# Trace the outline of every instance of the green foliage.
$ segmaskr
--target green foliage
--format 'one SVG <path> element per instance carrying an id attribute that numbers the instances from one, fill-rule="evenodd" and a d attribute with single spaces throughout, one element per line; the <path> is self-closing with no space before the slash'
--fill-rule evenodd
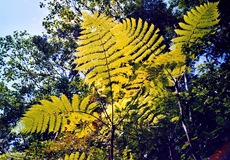
<path id="1" fill-rule="evenodd" d="M 83 90 L 86 91 L 86 87 L 80 84 L 81 82 L 78 76 L 76 76 L 77 73 L 72 70 L 71 62 L 73 60 L 71 56 L 76 47 L 64 43 L 53 39 L 46 35 L 40 36 L 31 36 L 26 32 L 15 32 L 13 36 L 8 36 L 1 38 L 0 43 L 1 52 L 4 58 L 4 65 L 1 67 L 4 72 L 1 77 L 0 80 L 6 83 L 12 84 L 9 86 L 15 89 L 29 101 L 33 103 L 41 99 L 47 98 L 52 95 L 57 96 L 61 93 L 63 93 L 69 98 L 74 94 L 80 92 L 84 93 Z"/>
<path id="2" fill-rule="evenodd" d="M 0 154 L 7 153 L 12 145 L 13 144 L 12 151 L 20 151 L 23 149 L 28 147 L 34 135 L 22 135 L 18 133 L 9 133 L 15 127 L 17 122 L 20 118 L 31 105 L 36 104 L 42 99 L 47 99 L 51 96 L 59 96 L 62 92 L 69 98 L 71 98 L 73 94 L 79 94 L 81 97 L 87 94 L 87 86 L 83 84 L 83 79 L 82 81 L 75 70 L 74 72 L 71 63 L 73 59 L 71 55 L 76 47 L 69 43 L 65 43 L 55 40 L 50 37 L 52 35 L 34 36 L 29 35 L 26 31 L 22 32 L 15 31 L 13 35 L 0 38 L 0 51 L 2 62 L 0 65 L 0 124 L 0 139 L 2 139 L 0 146 Z M 25 138 L 27 141 L 20 142 L 21 138 Z M 45 137 L 49 139 L 51 135 Z"/>
<path id="3" fill-rule="evenodd" d="M 20 135 L 17 133 L 12 133 L 11 135 L 10 130 L 11 132 L 12 128 L 16 126 L 16 123 L 20 118 L 24 112 L 26 107 L 28 107 L 28 105 L 25 101 L 24 97 L 17 91 L 13 91 L 8 88 L 4 82 L 0 82 L 0 129 L 1 127 L 0 133 L 0 137 L 1 141 L 0 146 L 0 154 L 2 154 L 7 153 L 7 152 L 10 147 L 9 143 L 15 144 L 14 145 L 15 149 L 16 148 L 23 145 L 22 143 L 20 146 L 19 139 L 16 138 Z"/>
<path id="4" fill-rule="evenodd" d="M 34 133 L 32 132 L 42 133 L 48 130 L 48 132 L 54 132 L 62 131 L 60 132 L 66 131 L 70 131 L 75 130 L 76 126 L 81 126 L 80 128 L 84 128 L 83 129 L 76 130 L 81 133 L 82 132 L 86 133 L 90 129 L 85 126 L 86 125 L 84 120 L 87 120 L 87 124 L 94 121 L 98 119 L 97 115 L 91 115 L 93 110 L 96 106 L 98 102 L 89 103 L 90 98 L 89 96 L 83 99 L 81 103 L 79 101 L 79 95 L 73 95 L 72 106 L 65 95 L 62 95 L 60 99 L 54 96 L 50 96 L 53 102 L 46 100 L 41 100 L 39 104 L 33 105 L 26 113 L 19 122 L 17 128 L 14 130 L 24 133 Z M 81 137 L 80 133 L 78 136 Z"/>
<path id="5" fill-rule="evenodd" d="M 230 87 L 229 84 L 229 63 L 219 66 L 215 66 L 213 62 L 205 63 L 199 66 L 198 69 L 203 74 L 191 81 L 190 92 L 188 96 L 184 97 L 186 99 L 185 102 L 189 104 L 187 109 L 192 111 L 191 119 L 192 117 L 191 126 L 197 126 L 196 129 L 191 129 L 193 136 L 198 138 L 193 141 L 200 144 L 197 145 L 197 149 L 201 155 L 207 157 L 211 155 L 222 145 L 228 140 L 229 124 L 229 97 L 230 95 L 228 91 Z M 213 140 L 207 140 L 211 138 Z"/>
<path id="6" fill-rule="evenodd" d="M 187 14 L 189 18 L 185 17 L 185 21 L 190 24 L 190 28 L 182 28 L 185 30 L 176 30 L 180 36 L 182 35 L 183 40 L 177 40 L 178 38 L 173 39 L 174 42 L 180 42 L 172 46 L 173 51 L 163 54 L 161 53 L 165 45 L 161 45 L 162 37 L 157 35 L 158 30 L 154 32 L 154 25 L 149 26 L 145 21 L 144 25 L 140 19 L 137 25 L 134 19 L 131 20 L 127 19 L 122 24 L 107 18 L 96 14 L 91 17 L 88 13 L 84 13 L 85 20 L 82 24 L 84 30 L 80 33 L 84 35 L 79 37 L 80 41 L 78 43 L 82 46 L 78 47 L 78 52 L 74 55 L 78 58 L 73 62 L 77 64 L 76 70 L 85 71 L 86 75 L 86 79 L 85 80 L 89 85 L 94 84 L 96 88 L 100 91 L 100 94 L 105 95 L 112 90 L 114 98 L 118 93 L 119 97 L 121 92 L 127 95 L 135 95 L 143 86 L 150 90 L 137 100 L 140 102 L 136 109 L 138 113 L 137 116 L 141 121 L 148 118 L 148 121 L 154 121 L 154 114 L 150 114 L 156 109 L 150 107 L 154 105 L 154 101 L 149 101 L 157 95 L 154 84 L 158 88 L 164 89 L 165 85 L 169 85 L 170 83 L 166 81 L 149 81 L 149 76 L 146 68 L 150 70 L 153 68 L 155 69 L 162 70 L 161 66 L 164 65 L 163 72 L 161 76 L 165 75 L 174 81 L 174 78 L 182 74 L 185 69 L 185 65 L 184 65 L 186 58 L 183 54 L 182 49 L 183 45 L 190 45 L 194 43 L 199 43 L 198 40 L 208 34 L 211 30 L 203 29 L 219 23 L 216 19 L 218 16 L 216 8 L 217 3 L 197 7 L 197 11 L 193 10 Z M 194 14 L 197 18 L 197 20 L 192 22 L 187 20 Z M 142 66 L 134 70 L 134 64 L 137 64 L 143 61 Z M 131 78 L 132 73 L 137 77 Z M 211 18 L 205 16 L 211 14 Z M 212 23 L 208 23 L 211 21 L 215 21 Z M 164 115 L 157 115 L 162 117 Z M 90 72 L 87 71 L 91 68 Z M 155 95 L 152 98 L 151 95 Z"/>
<path id="7" fill-rule="evenodd" d="M 70 131 L 74 133 L 77 132 L 77 136 L 81 138 L 89 134 L 98 135 L 95 142 L 99 146 L 94 150 L 99 153 L 104 147 L 107 152 L 109 145 L 111 151 L 108 159 L 113 159 L 113 155 L 118 158 L 130 158 L 134 157 L 138 159 L 161 157 L 166 159 L 174 157 L 176 159 L 189 159 L 197 153 L 199 154 L 199 146 L 195 145 L 193 150 L 191 144 L 205 137 L 197 132 L 193 127 L 202 124 L 199 120 L 189 123 L 189 118 L 184 116 L 195 112 L 202 113 L 204 109 L 201 104 L 196 108 L 188 107 L 186 108 L 180 105 L 182 104 L 186 107 L 189 93 L 178 94 L 178 85 L 188 66 L 186 61 L 195 58 L 194 54 L 189 52 L 185 52 L 187 48 L 200 44 L 202 39 L 208 36 L 213 31 L 213 27 L 218 23 L 217 3 L 209 3 L 193 9 L 184 17 L 185 23 L 178 23 L 182 29 L 175 30 L 180 37 L 172 39 L 174 43 L 169 52 L 165 52 L 165 46 L 163 43 L 163 37 L 158 34 L 159 30 L 140 19 L 137 21 L 134 19 L 126 19 L 120 22 L 98 13 L 91 15 L 87 13 L 83 13 L 83 18 L 81 35 L 77 41 L 79 46 L 75 55 L 76 58 L 74 62 L 75 70 L 83 72 L 85 76 L 85 82 L 90 88 L 95 97 L 89 94 L 81 99 L 77 94 L 73 96 L 72 105 L 64 94 L 60 99 L 51 95 L 52 102 L 45 100 L 40 101 L 40 104 L 33 105 L 22 118 L 15 130 L 19 130 L 26 133 L 61 132 Z M 209 128 L 205 134 L 214 135 L 220 135 L 219 130 L 226 123 L 226 114 L 217 114 L 211 118 L 219 127 Z M 65 156 L 65 159 L 73 159 L 74 157 L 84 159 L 84 151 L 81 156 L 73 153 Z M 192 135 L 191 142 L 185 129 L 188 122 Z M 176 97 L 175 93 L 170 91 L 170 87 L 174 87 L 176 91 Z M 149 136 L 154 143 L 154 145 L 149 143 Z M 178 122 L 182 122 L 182 126 L 178 128 Z M 169 150 L 169 155 L 161 155 Z M 196 97 L 198 93 L 194 92 Z"/>

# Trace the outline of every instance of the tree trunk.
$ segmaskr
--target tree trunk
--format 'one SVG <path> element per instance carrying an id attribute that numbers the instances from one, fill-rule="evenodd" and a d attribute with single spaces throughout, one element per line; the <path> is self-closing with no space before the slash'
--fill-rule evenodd
<path id="1" fill-rule="evenodd" d="M 194 160 L 198 160 L 197 159 L 194 153 L 190 138 L 188 130 L 186 125 L 184 119 L 183 109 L 180 102 L 180 98 L 178 88 L 178 82 L 179 81 L 175 80 L 175 89 L 177 98 L 178 104 L 180 111 L 182 126 L 184 130 L 189 144 L 191 149 L 192 155 Z"/>

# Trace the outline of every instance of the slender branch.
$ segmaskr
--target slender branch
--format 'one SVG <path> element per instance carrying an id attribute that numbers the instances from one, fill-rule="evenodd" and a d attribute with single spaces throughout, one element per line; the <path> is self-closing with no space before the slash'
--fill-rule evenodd
<path id="1" fill-rule="evenodd" d="M 112 125 L 112 121 L 109 116 L 106 110 L 106 108 L 105 108 L 103 103 L 102 102 L 102 107 L 101 107 L 103 111 L 106 116 L 107 118 L 108 116 L 108 118 Z"/>
<path id="2" fill-rule="evenodd" d="M 173 158 L 171 146 L 171 138 L 167 139 L 169 140 L 169 147 L 168 145 L 169 149 L 170 160 L 173 160 Z"/>
<path id="3" fill-rule="evenodd" d="M 180 102 L 180 98 L 178 88 L 178 81 L 175 77 L 174 82 L 175 80 L 175 87 L 176 95 L 178 103 L 178 104 L 180 111 L 182 126 L 184 130 L 189 144 L 191 149 L 192 155 L 194 160 L 198 160 L 197 159 L 194 153 L 192 144 L 191 143 L 191 142 L 188 130 L 186 125 L 184 119 L 183 109 Z"/>

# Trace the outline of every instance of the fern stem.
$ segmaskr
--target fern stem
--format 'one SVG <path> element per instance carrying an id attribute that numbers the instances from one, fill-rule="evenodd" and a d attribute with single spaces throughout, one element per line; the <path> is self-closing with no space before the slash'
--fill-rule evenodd
<path id="1" fill-rule="evenodd" d="M 110 146 L 111 144 L 110 149 L 110 155 L 109 159 L 112 160 L 113 160 L 113 150 L 114 146 L 113 143 L 114 139 L 114 135 L 116 127 L 115 125 L 112 125 L 110 130 L 111 142 Z"/>
<path id="2" fill-rule="evenodd" d="M 114 102 L 113 95 L 112 84 L 111 77 L 108 64 L 108 61 L 105 50 L 103 43 L 102 41 L 101 43 L 103 48 L 103 52 L 105 57 L 107 70 L 109 79 L 109 84 L 111 92 L 112 108 L 112 116 L 111 125 L 112 123 L 111 128 L 111 132 L 110 130 L 111 134 L 111 141 L 110 156 L 110 160 L 113 160 L 113 151 L 114 145 L 113 147 L 114 135 L 116 127 L 114 124 Z M 101 41 L 101 38 L 100 39 Z"/>
<path id="3" fill-rule="evenodd" d="M 101 43 L 103 48 L 103 52 L 105 57 L 107 70 L 109 79 L 109 84 L 111 92 L 112 107 L 112 127 L 113 125 L 114 115 L 113 110 L 114 112 L 114 108 L 113 103 L 114 105 L 113 95 L 112 84 L 111 77 L 108 64 L 108 60 L 106 54 L 104 46 L 102 40 Z M 101 41 L 101 38 L 99 35 L 100 39 Z"/>
<path id="4" fill-rule="evenodd" d="M 108 63 L 105 51 L 104 52 L 105 56 L 107 69 L 109 78 L 109 85 L 111 90 L 111 94 L 112 106 L 112 124 L 113 126 L 114 115 L 113 110 L 114 112 L 114 106 L 113 93 L 112 86 L 111 75 L 110 75 Z M 103 49 L 104 50 L 104 46 Z"/>

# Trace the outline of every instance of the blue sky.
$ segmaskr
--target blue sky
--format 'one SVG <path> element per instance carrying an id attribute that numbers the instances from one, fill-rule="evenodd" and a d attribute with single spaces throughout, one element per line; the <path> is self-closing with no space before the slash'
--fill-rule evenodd
<path id="1" fill-rule="evenodd" d="M 3 37 L 7 35 L 12 35 L 14 30 L 22 31 L 27 30 L 29 34 L 34 35 L 42 34 L 42 32 L 46 32 L 45 31 L 42 26 L 42 21 L 44 17 L 48 14 L 48 10 L 43 8 L 41 9 L 39 5 L 41 0 L 0 0 L 0 37 Z"/>
<path id="2" fill-rule="evenodd" d="M 45 32 L 44 28 L 42 26 L 42 21 L 44 17 L 48 14 L 48 10 L 45 8 L 41 9 L 39 5 L 40 3 L 39 2 L 44 0 L 0 0 L 0 37 L 3 37 L 7 35 L 12 35 L 14 31 L 19 30 L 17 31 L 22 31 L 27 30 L 28 33 L 32 35 L 41 35 L 43 31 L 44 32 Z M 164 0 L 167 1 L 169 0 Z"/>

